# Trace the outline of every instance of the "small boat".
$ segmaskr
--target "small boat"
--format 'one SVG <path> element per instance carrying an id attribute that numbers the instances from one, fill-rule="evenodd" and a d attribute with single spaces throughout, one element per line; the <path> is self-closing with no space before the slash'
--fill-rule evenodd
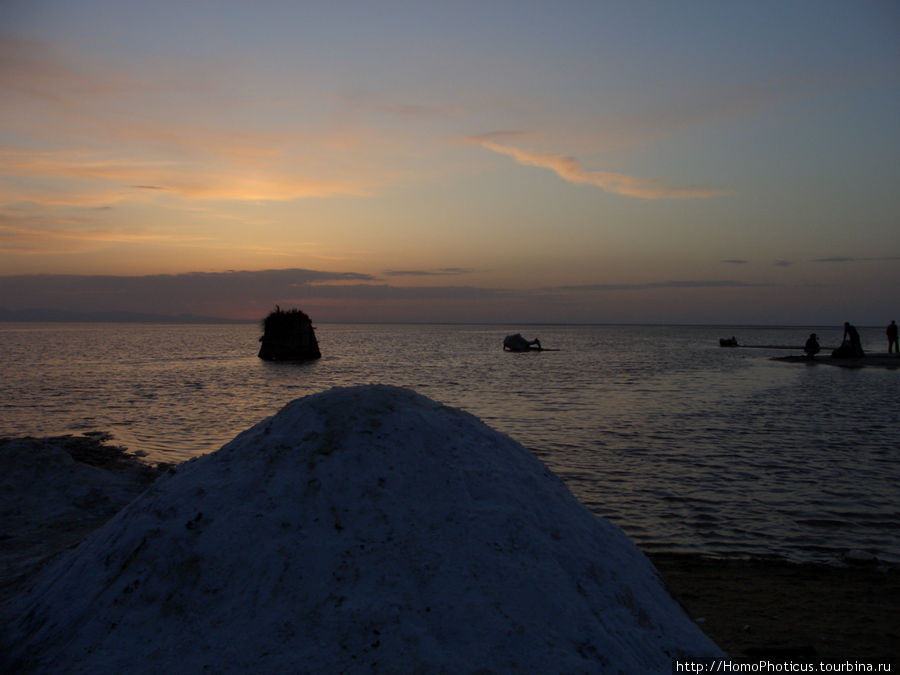
<path id="1" fill-rule="evenodd" d="M 513 334 L 505 337 L 503 341 L 503 347 L 504 351 L 518 352 L 535 351 L 543 351 L 540 341 L 536 339 L 529 341 L 520 334 Z"/>
<path id="2" fill-rule="evenodd" d="M 732 336 L 731 338 L 720 338 L 719 343 L 721 347 L 735 347 L 739 346 L 736 337 Z"/>

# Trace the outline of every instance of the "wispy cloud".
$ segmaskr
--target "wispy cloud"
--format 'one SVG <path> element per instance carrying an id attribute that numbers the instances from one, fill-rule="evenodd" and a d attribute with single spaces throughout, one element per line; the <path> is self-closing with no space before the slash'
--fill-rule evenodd
<path id="1" fill-rule="evenodd" d="M 450 268 L 442 268 L 434 270 L 387 270 L 384 272 L 385 276 L 402 277 L 400 276 L 417 277 L 440 276 L 452 276 L 470 274 L 472 270 L 464 268 L 458 268 L 452 267 Z"/>
<path id="2" fill-rule="evenodd" d="M 305 269 L 281 269 L 256 271 L 198 272 L 192 273 L 132 276 L 112 275 L 56 275 L 52 274 L 0 276 L 0 296 L 15 309 L 33 307 L 65 307 L 82 310 L 107 309 L 175 314 L 185 312 L 202 314 L 204 306 L 239 307 L 254 303 L 264 306 L 286 298 L 295 298 L 318 293 L 316 284 L 326 282 L 353 282 L 370 281 L 374 278 L 367 274 L 330 272 Z"/>
<path id="3" fill-rule="evenodd" d="M 52 274 L 0 276 L 0 307 L 8 309 L 55 308 L 77 311 L 125 311 L 167 315 L 192 314 L 203 316 L 246 317 L 260 316 L 275 304 L 324 307 L 355 307 L 361 315 L 386 308 L 382 303 L 413 305 L 424 303 L 424 307 L 450 306 L 518 295 L 518 291 L 470 286 L 396 286 L 374 282 L 375 278 L 368 274 L 349 272 L 334 272 L 305 269 L 279 269 L 274 270 L 130 276 L 114 275 L 60 275 Z"/>
<path id="4" fill-rule="evenodd" d="M 729 264 L 741 265 L 746 264 L 750 261 L 743 259 L 726 259 L 721 261 L 724 263 Z"/>
<path id="5" fill-rule="evenodd" d="M 675 289 L 704 288 L 749 288 L 774 286 L 776 284 L 764 283 L 753 283 L 730 280 L 699 280 L 697 281 L 674 281 L 654 282 L 635 284 L 595 284 L 562 286 L 556 287 L 556 290 L 571 291 L 637 291 L 668 288 Z"/>
<path id="6" fill-rule="evenodd" d="M 181 314 L 243 318 L 259 318 L 277 304 L 304 308 L 319 321 L 339 319 L 370 320 L 496 320 L 500 317 L 530 316 L 547 318 L 562 308 L 584 308 L 618 301 L 603 297 L 601 293 L 623 291 L 637 292 L 658 289 L 696 289 L 699 294 L 705 289 L 744 289 L 763 288 L 771 285 L 724 280 L 670 281 L 642 283 L 600 284 L 538 288 L 513 288 L 456 284 L 447 286 L 423 284 L 407 286 L 381 282 L 370 274 L 292 268 L 249 271 L 206 272 L 133 276 L 113 275 L 63 275 L 53 274 L 0 276 L 0 307 L 13 310 L 34 308 L 59 309 L 82 312 L 112 312 L 119 311 L 175 316 Z"/>
<path id="7" fill-rule="evenodd" d="M 307 297 L 329 299 L 353 300 L 370 302 L 394 300 L 459 300 L 496 298 L 517 295 L 518 291 L 506 289 L 490 288 L 465 285 L 449 286 L 395 286 L 387 284 L 332 284 L 317 284 L 308 292 Z"/>
<path id="8" fill-rule="evenodd" d="M 3 201 L 22 200 L 45 204 L 88 205 L 109 203 L 138 197 L 140 192 L 168 193 L 185 200 L 214 200 L 285 201 L 304 198 L 344 196 L 364 196 L 368 194 L 365 189 L 351 181 L 327 180 L 305 177 L 274 169 L 250 172 L 226 165 L 206 165 L 177 160 L 106 159 L 89 152 L 68 150 L 33 152 L 0 148 L 0 173 L 38 179 L 62 179 L 76 184 L 55 185 L 51 190 L 38 187 L 13 191 L 7 187 Z"/>
<path id="9" fill-rule="evenodd" d="M 499 142 L 497 139 L 515 137 L 519 132 L 493 132 L 466 137 L 464 141 L 512 158 L 523 166 L 532 166 L 551 170 L 564 180 L 576 184 L 590 185 L 611 193 L 632 197 L 651 200 L 662 199 L 705 199 L 726 194 L 726 191 L 702 187 L 689 187 L 681 188 L 668 186 L 660 180 L 636 177 L 617 173 L 585 169 L 575 157 L 535 152 Z"/>
<path id="10" fill-rule="evenodd" d="M 814 259 L 813 262 L 820 263 L 843 263 L 866 262 L 874 262 L 895 261 L 900 260 L 900 256 L 859 257 L 839 256 L 832 257 Z"/>
<path id="11" fill-rule="evenodd" d="M 95 244 L 124 243 L 141 244 L 159 242 L 202 243 L 208 239 L 180 232 L 169 232 L 141 227 L 97 227 L 80 218 L 55 218 L 24 216 L 15 216 L 0 212 L 0 252 L 22 254 L 41 254 L 57 252 L 71 252 L 89 247 Z"/>
<path id="12" fill-rule="evenodd" d="M 374 131 L 348 127 L 320 117 L 303 124 L 270 125 L 262 129 L 249 126 L 224 127 L 221 106 L 236 105 L 224 71 L 211 73 L 197 69 L 159 66 L 119 71 L 112 66 L 95 62 L 78 51 L 66 51 L 38 41 L 7 37 L 0 41 L 0 97 L 9 98 L 9 105 L 0 111 L 0 123 L 8 130 L 6 147 L 0 147 L 0 201 L 8 204 L 18 201 L 65 205 L 93 205 L 133 199 L 147 199 L 168 195 L 187 201 L 291 201 L 296 199 L 370 196 L 374 188 L 389 181 L 390 172 L 370 159 L 372 143 L 383 142 Z M 162 99 L 179 108 L 175 117 L 159 106 Z M 326 130 L 342 140 L 339 149 L 330 145 Z M 414 114 L 415 107 L 401 108 L 396 113 Z"/>

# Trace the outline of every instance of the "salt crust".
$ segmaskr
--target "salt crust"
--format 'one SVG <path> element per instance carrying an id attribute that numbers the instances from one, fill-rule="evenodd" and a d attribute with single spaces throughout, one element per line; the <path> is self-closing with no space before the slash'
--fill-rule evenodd
<path id="1" fill-rule="evenodd" d="M 42 672 L 389 672 L 671 672 L 672 659 L 722 656 L 721 651 L 693 624 L 666 591 L 653 566 L 619 528 L 591 514 L 543 464 L 519 444 L 470 415 L 404 389 L 373 385 L 332 390 L 297 400 L 240 435 L 216 452 L 184 463 L 158 481 L 77 548 L 60 556 L 19 599 L 4 641 L 7 666 Z"/>

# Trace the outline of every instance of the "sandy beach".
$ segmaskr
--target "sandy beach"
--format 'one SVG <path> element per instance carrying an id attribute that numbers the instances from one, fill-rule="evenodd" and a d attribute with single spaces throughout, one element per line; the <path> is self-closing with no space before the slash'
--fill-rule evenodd
<path id="1" fill-rule="evenodd" d="M 804 355 L 793 355 L 778 357 L 772 357 L 772 360 L 790 363 L 800 363 L 810 365 L 827 365 L 846 368 L 871 368 L 894 369 L 900 368 L 900 355 L 884 353 L 868 353 L 862 358 L 834 358 L 829 355 L 820 354 L 811 359 Z"/>
<path id="2" fill-rule="evenodd" d="M 897 662 L 900 640 L 897 613 L 900 602 L 900 574 L 898 568 L 867 560 L 839 567 L 794 564 L 778 560 L 715 560 L 698 556 L 655 553 L 650 556 L 671 593 L 697 625 L 733 659 L 851 660 L 863 662 Z M 0 560 L 0 606 L 7 607 L 10 600 L 27 587 L 46 562 L 79 543 L 87 534 L 102 525 L 167 467 L 149 467 L 120 448 L 105 445 L 102 436 L 0 440 L 0 456 L 8 464 L 35 450 L 52 448 L 56 458 L 50 467 L 27 467 L 19 473 L 4 465 L 7 477 L 0 513 L 2 520 L 3 556 Z M 58 494 L 61 483 L 70 480 L 77 473 L 87 488 L 75 497 Z M 57 500 L 43 499 L 44 509 L 22 498 L 23 491 L 33 491 L 37 483 Z M 24 482 L 25 474 L 39 483 Z"/>
<path id="3" fill-rule="evenodd" d="M 799 662 L 823 660 L 890 663 L 900 661 L 900 621 L 897 616 L 900 605 L 900 568 L 873 563 L 850 564 L 840 567 L 811 564 L 795 564 L 778 560 L 718 560 L 689 555 L 654 554 L 649 557 L 660 572 L 670 591 L 708 635 L 734 659 L 791 659 Z"/>

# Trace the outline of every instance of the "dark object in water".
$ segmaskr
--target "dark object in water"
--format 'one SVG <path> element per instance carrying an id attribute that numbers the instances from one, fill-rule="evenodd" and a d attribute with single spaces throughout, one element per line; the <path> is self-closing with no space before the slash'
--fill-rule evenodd
<path id="1" fill-rule="evenodd" d="M 720 338 L 719 343 L 721 347 L 738 347 L 738 342 L 735 336 L 730 337 L 732 338 Z"/>
<path id="2" fill-rule="evenodd" d="M 515 334 L 504 337 L 503 348 L 506 351 L 518 352 L 533 351 L 543 351 L 540 342 L 537 338 L 531 341 L 526 340 L 521 334 Z"/>
<path id="3" fill-rule="evenodd" d="M 276 304 L 276 310 L 268 315 L 262 322 L 263 335 L 260 339 L 261 344 L 258 357 L 264 360 L 273 361 L 291 360 L 295 361 L 316 359 L 321 357 L 314 328 L 309 317 L 299 309 L 294 309 L 287 311 L 282 310 Z"/>
<path id="4" fill-rule="evenodd" d="M 864 357 L 865 353 L 859 345 L 845 339 L 840 346 L 832 351 L 832 357 L 840 359 L 845 358 L 857 358 Z"/>

